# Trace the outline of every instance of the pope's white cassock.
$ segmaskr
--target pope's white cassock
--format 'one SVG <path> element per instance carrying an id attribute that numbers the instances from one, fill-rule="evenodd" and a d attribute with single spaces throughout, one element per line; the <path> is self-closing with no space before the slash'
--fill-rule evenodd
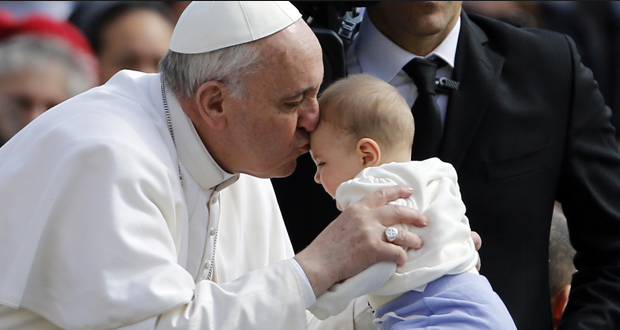
<path id="1" fill-rule="evenodd" d="M 359 300 L 338 316 L 324 322 L 313 319 L 307 310 L 316 300 L 300 267 L 292 259 L 294 253 L 269 180 L 225 173 L 213 160 L 201 142 L 191 123 L 170 91 L 166 92 L 174 141 L 169 128 L 158 74 L 144 74 L 132 71 L 121 71 L 106 84 L 71 99 L 48 111 L 31 123 L 0 149 L 0 329 L 243 329 L 307 329 L 354 329 L 353 318 L 364 318 L 363 300 Z"/>

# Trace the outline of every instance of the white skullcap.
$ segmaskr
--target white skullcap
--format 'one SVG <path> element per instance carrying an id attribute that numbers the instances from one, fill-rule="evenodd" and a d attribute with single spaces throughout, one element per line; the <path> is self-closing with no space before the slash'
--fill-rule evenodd
<path id="1" fill-rule="evenodd" d="M 268 36 L 284 29 L 299 19 L 301 15 L 297 8 L 288 1 L 193 1 L 186 8 L 178 20 L 171 38 L 170 50 L 180 53 L 191 54 L 207 52 L 227 47 L 254 41 Z"/>

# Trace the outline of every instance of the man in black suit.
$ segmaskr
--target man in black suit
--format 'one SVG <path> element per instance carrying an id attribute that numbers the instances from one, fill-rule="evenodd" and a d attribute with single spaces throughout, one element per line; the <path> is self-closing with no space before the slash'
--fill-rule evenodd
<path id="1" fill-rule="evenodd" d="M 570 231 L 571 241 L 577 252 L 574 262 L 578 271 L 573 277 L 571 295 L 559 329 L 620 329 L 620 158 L 611 121 L 611 112 L 605 103 L 590 69 L 582 65 L 575 44 L 569 37 L 545 30 L 528 30 L 462 11 L 460 2 L 410 2 L 382 1 L 368 6 L 358 35 L 347 51 L 348 74 L 363 72 L 375 75 L 395 85 L 412 105 L 418 90 L 401 67 L 414 57 L 440 57 L 448 63 L 437 74 L 459 82 L 458 89 L 438 96 L 437 101 L 443 110 L 443 135 L 438 157 L 453 164 L 458 171 L 460 188 L 472 229 L 482 236 L 481 270 L 507 305 L 520 330 L 551 329 L 548 265 L 549 230 L 555 200 L 562 203 Z M 312 201 L 313 209 L 332 213 L 333 201 L 321 204 Z M 285 217 L 289 216 L 296 205 L 290 202 L 281 206 Z M 297 177 L 311 180 L 312 174 L 296 173 Z M 314 214 L 314 222 L 332 218 Z M 298 191 L 301 203 L 308 203 L 302 192 Z M 284 190 L 276 184 L 276 191 Z"/>

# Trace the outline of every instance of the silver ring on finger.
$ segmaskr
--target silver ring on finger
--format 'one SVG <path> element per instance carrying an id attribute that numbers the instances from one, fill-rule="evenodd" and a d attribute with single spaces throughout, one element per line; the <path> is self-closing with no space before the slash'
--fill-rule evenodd
<path id="1" fill-rule="evenodd" d="M 385 232 L 386 240 L 389 242 L 393 242 L 396 238 L 398 235 L 398 229 L 394 227 L 390 226 L 386 228 Z"/>

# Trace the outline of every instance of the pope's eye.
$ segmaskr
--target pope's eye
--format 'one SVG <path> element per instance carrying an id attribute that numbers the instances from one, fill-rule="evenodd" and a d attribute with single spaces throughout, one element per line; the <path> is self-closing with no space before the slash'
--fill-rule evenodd
<path id="1" fill-rule="evenodd" d="M 302 102 L 302 100 L 298 100 L 300 101 L 294 101 L 286 102 L 285 105 L 290 108 L 295 108 L 299 106 Z"/>

